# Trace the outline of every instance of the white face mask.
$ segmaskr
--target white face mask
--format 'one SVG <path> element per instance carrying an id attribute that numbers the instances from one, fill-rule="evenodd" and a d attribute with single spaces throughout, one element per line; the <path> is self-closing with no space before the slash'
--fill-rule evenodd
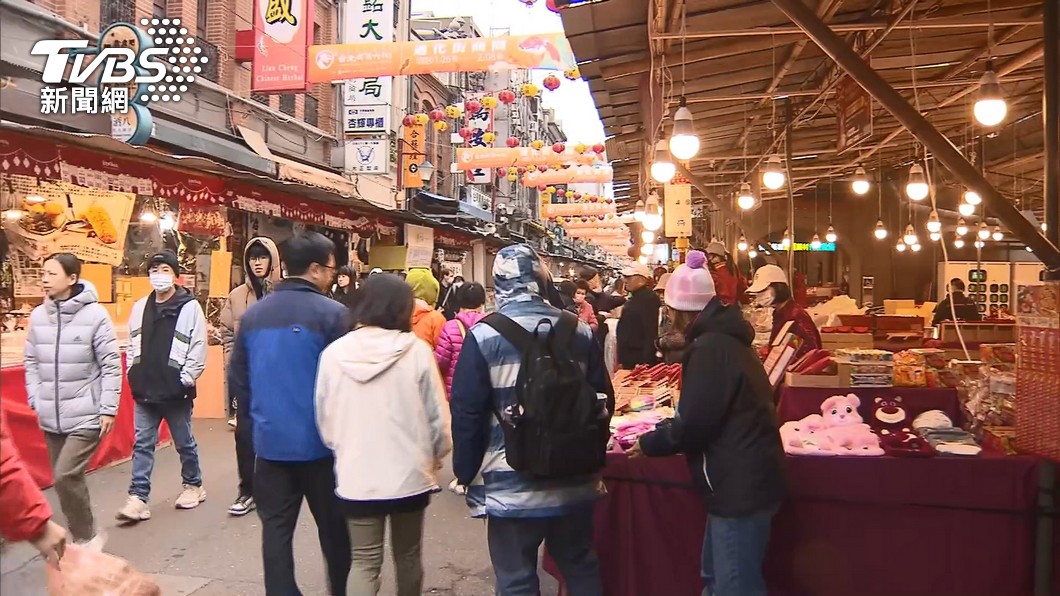
<path id="1" fill-rule="evenodd" d="M 156 292 L 165 292 L 171 289 L 174 284 L 174 277 L 171 273 L 159 272 L 149 273 L 149 278 L 151 285 Z"/>
<path id="2" fill-rule="evenodd" d="M 760 307 L 768 307 L 773 305 L 776 296 L 774 288 L 770 287 L 757 295 L 753 301 L 755 306 Z"/>

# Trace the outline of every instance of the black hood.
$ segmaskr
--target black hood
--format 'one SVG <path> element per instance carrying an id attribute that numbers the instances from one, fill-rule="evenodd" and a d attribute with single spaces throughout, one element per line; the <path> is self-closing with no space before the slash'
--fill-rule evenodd
<path id="1" fill-rule="evenodd" d="M 183 306 L 194 299 L 194 297 L 191 292 L 182 286 L 176 286 L 174 295 L 170 299 L 165 302 L 160 304 L 156 301 L 154 292 L 152 294 L 149 302 L 153 303 L 157 316 L 168 316 L 177 317 Z"/>
<path id="2" fill-rule="evenodd" d="M 739 306 L 725 306 L 718 297 L 714 297 L 690 328 L 689 339 L 692 340 L 706 333 L 718 333 L 730 336 L 747 346 L 751 346 L 755 336 L 754 328 L 745 320 Z"/>

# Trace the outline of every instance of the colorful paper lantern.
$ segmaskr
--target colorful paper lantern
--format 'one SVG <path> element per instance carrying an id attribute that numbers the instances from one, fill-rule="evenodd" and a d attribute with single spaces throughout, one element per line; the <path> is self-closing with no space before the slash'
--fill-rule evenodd
<path id="1" fill-rule="evenodd" d="M 564 189 L 558 189 L 556 194 L 560 197 L 565 197 L 567 193 L 568 192 Z"/>
<path id="2" fill-rule="evenodd" d="M 561 82 L 559 78 L 552 74 L 550 74 L 544 78 L 543 82 L 543 86 L 550 91 L 553 91 L 559 88 Z"/>
<path id="3" fill-rule="evenodd" d="M 588 149 L 588 148 L 585 144 L 581 143 L 577 143 L 575 146 L 575 152 L 579 154 L 584 154 Z"/>
<path id="4" fill-rule="evenodd" d="M 549 169 L 547 165 L 539 165 L 537 168 L 539 172 L 543 173 L 548 171 L 548 169 Z"/>
<path id="5" fill-rule="evenodd" d="M 544 145 L 544 141 L 540 140 L 535 140 L 531 142 L 531 146 L 532 148 L 540 150 Z"/>
<path id="6" fill-rule="evenodd" d="M 497 168 L 497 174 L 500 176 L 505 176 L 509 174 L 509 169 L 507 168 Z"/>
<path id="7" fill-rule="evenodd" d="M 518 147 L 520 143 L 519 137 L 512 136 L 507 139 L 506 143 L 508 147 L 513 148 Z"/>
<path id="8" fill-rule="evenodd" d="M 521 175 L 525 174 L 527 172 L 527 168 L 523 167 L 517 167 L 519 168 L 515 168 L 518 174 Z"/>
<path id="9" fill-rule="evenodd" d="M 437 122 L 444 120 L 446 116 L 444 110 L 440 109 L 434 109 L 429 112 L 429 116 L 432 121 Z"/>
<path id="10" fill-rule="evenodd" d="M 454 119 L 459 118 L 462 114 L 461 108 L 457 105 L 448 105 L 445 109 L 445 113 L 448 118 Z"/>
<path id="11" fill-rule="evenodd" d="M 507 180 L 511 182 L 513 182 L 517 181 L 518 177 L 516 174 L 508 174 L 507 176 Z"/>
<path id="12" fill-rule="evenodd" d="M 405 115 L 401 123 L 405 126 L 412 126 L 416 124 L 416 120 L 414 115 Z"/>
<path id="13" fill-rule="evenodd" d="M 546 192 L 549 194 L 553 194 L 556 192 L 557 188 L 553 186 L 549 186 L 546 188 Z"/>
<path id="14" fill-rule="evenodd" d="M 481 99 L 481 104 L 484 109 L 493 109 L 497 107 L 498 101 L 496 97 L 490 96 L 486 96 Z"/>
<path id="15" fill-rule="evenodd" d="M 563 153 L 565 150 L 565 144 L 564 144 L 560 142 L 556 142 L 552 147 L 553 151 L 556 153 Z"/>
<path id="16" fill-rule="evenodd" d="M 564 71 L 564 76 L 569 80 L 573 81 L 577 80 L 581 78 L 580 71 L 578 67 L 574 67 Z"/>
<path id="17" fill-rule="evenodd" d="M 520 93 L 525 97 L 536 97 L 540 92 L 539 88 L 535 85 L 531 83 L 526 83 L 520 86 Z"/>
<path id="18" fill-rule="evenodd" d="M 428 114 L 424 113 L 418 113 L 414 115 L 415 120 L 415 124 L 422 126 L 427 124 L 430 118 L 429 118 Z"/>
<path id="19" fill-rule="evenodd" d="M 493 144 L 496 139 L 496 134 L 493 132 L 487 132 L 483 134 L 483 141 L 488 144 Z"/>
<path id="20" fill-rule="evenodd" d="M 473 132 L 469 127 L 463 127 L 459 129 L 458 133 L 460 137 L 466 140 L 472 136 Z"/>
<path id="21" fill-rule="evenodd" d="M 435 130 L 439 132 L 445 132 L 448 128 L 448 123 L 443 120 L 438 120 L 433 123 Z"/>
<path id="22" fill-rule="evenodd" d="M 604 153 L 606 149 L 605 145 L 601 143 L 598 143 L 593 145 L 592 149 L 595 154 L 600 155 Z"/>
<path id="23" fill-rule="evenodd" d="M 522 168 L 518 168 L 513 166 L 507 168 L 507 173 L 510 174 L 514 173 L 521 174 L 525 173 L 525 170 Z"/>
<path id="24" fill-rule="evenodd" d="M 497 96 L 500 102 L 504 103 L 505 105 L 509 105 L 516 100 L 516 93 L 510 90 L 506 89 L 500 91 Z"/>
<path id="25" fill-rule="evenodd" d="M 470 99 L 465 102 L 465 111 L 469 114 L 474 114 L 478 112 L 482 109 L 482 105 L 480 101 L 474 99 Z"/>

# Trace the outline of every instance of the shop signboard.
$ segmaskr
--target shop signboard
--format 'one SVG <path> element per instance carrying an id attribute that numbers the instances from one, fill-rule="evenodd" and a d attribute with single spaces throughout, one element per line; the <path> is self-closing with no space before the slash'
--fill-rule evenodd
<path id="1" fill-rule="evenodd" d="M 477 113 L 465 113 L 465 126 L 470 132 L 465 141 L 466 147 L 471 148 L 489 149 L 493 144 L 486 141 L 486 134 L 493 131 L 494 110 L 483 106 Z M 492 181 L 493 169 L 486 167 L 480 167 L 466 170 L 466 179 L 469 184 L 488 184 Z M 470 96 L 467 98 L 480 100 L 482 96 Z"/>
<path id="2" fill-rule="evenodd" d="M 344 132 L 348 134 L 387 132 L 391 129 L 390 120 L 393 82 L 391 76 L 374 76 L 343 81 L 343 105 L 345 109 Z M 360 0 L 346 4 L 343 39 L 366 43 L 389 44 L 394 42 L 395 1 L 390 0 Z"/>
<path id="3" fill-rule="evenodd" d="M 353 158 L 350 171 L 361 174 L 383 174 L 387 172 L 389 149 L 387 139 L 382 138 L 378 139 L 353 139 L 345 141 L 347 146 L 351 151 Z"/>
<path id="4" fill-rule="evenodd" d="M 858 83 L 846 75 L 836 86 L 836 119 L 838 127 L 838 150 L 841 152 L 858 145 L 872 136 L 872 101 L 871 97 Z"/>
<path id="5" fill-rule="evenodd" d="M 360 106 L 344 106 L 343 111 L 343 130 L 345 134 L 381 134 L 387 132 L 389 124 L 389 106 L 381 105 L 364 105 Z"/>
<path id="6" fill-rule="evenodd" d="M 423 188 L 423 182 L 419 169 L 425 160 L 425 125 L 414 123 L 410 125 L 404 125 L 401 151 L 402 159 L 402 187 L 407 188 Z"/>
<path id="7" fill-rule="evenodd" d="M 255 51 L 253 55 L 251 89 L 255 93 L 268 93 L 311 90 L 306 75 L 306 57 L 311 38 L 314 19 L 314 0 L 254 0 L 253 22 Z"/>
<path id="8" fill-rule="evenodd" d="M 692 236 L 692 213 L 691 184 L 685 183 L 668 184 L 664 185 L 664 232 L 666 237 L 685 238 Z"/>
<path id="9" fill-rule="evenodd" d="M 354 43 L 323 45 L 314 45 L 309 48 L 309 82 L 323 83 L 362 77 L 426 74 L 442 72 L 467 72 L 536 69 L 564 71 L 576 67 L 576 60 L 564 33 L 552 33 L 502 37 L 380 43 L 382 36 L 368 31 L 369 38 Z"/>
<path id="10" fill-rule="evenodd" d="M 434 252 L 434 245 L 433 228 L 411 224 L 405 224 L 406 262 L 406 268 L 430 268 Z"/>

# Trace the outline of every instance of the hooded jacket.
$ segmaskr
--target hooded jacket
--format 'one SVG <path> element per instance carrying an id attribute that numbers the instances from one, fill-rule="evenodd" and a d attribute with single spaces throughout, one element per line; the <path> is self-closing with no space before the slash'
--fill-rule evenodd
<path id="1" fill-rule="evenodd" d="M 207 323 L 202 307 L 187 289 L 176 285 L 174 296 L 158 305 L 155 291 L 136 302 L 132 308 L 128 325 L 130 341 L 126 362 L 128 381 L 134 399 L 139 402 L 156 403 L 195 399 L 195 383 L 205 370 L 207 354 Z"/>
<path id="2" fill-rule="evenodd" d="M 453 448 L 449 428 L 450 419 L 442 382 L 430 350 L 412 334 L 375 327 L 360 327 L 328 346 L 321 355 L 315 393 L 317 427 L 325 445 L 335 452 L 336 494 L 342 499 L 352 501 L 372 501 L 401 499 L 439 490 L 436 475 L 442 460 Z"/>
<path id="3" fill-rule="evenodd" d="M 486 325 L 475 325 L 465 338 L 454 376 L 450 406 L 452 411 L 454 447 L 453 468 L 459 483 L 469 488 L 466 499 L 474 517 L 529 518 L 555 518 L 579 511 L 599 498 L 599 475 L 541 480 L 517 473 L 507 464 L 504 435 L 495 414 L 514 404 L 516 399 L 516 385 L 523 355 L 493 328 Z M 542 296 L 548 286 L 537 254 L 527 245 L 513 245 L 500 250 L 494 262 L 494 288 L 498 312 L 527 329 L 532 329 L 544 320 L 556 323 L 561 311 L 544 300 Z M 599 346 L 587 325 L 580 323 L 570 347 L 571 356 L 584 368 L 587 381 L 597 392 L 607 396 L 608 412 L 613 411 L 614 395 Z"/>
<path id="4" fill-rule="evenodd" d="M 464 311 L 456 314 L 453 320 L 447 321 L 442 328 L 435 350 L 435 357 L 442 375 L 445 380 L 447 396 L 451 394 L 453 376 L 462 348 L 465 337 L 476 323 L 486 316 L 485 313 L 474 311 Z"/>
<path id="5" fill-rule="evenodd" d="M 48 298 L 32 311 L 25 347 L 25 378 L 29 405 L 36 411 L 41 428 L 49 433 L 68 434 L 77 431 L 99 431 L 101 415 L 115 416 L 118 408 L 122 382 L 121 358 L 114 328 L 106 309 L 98 303 L 97 291 L 90 282 L 82 280 L 75 284 L 71 298 L 60 302 Z"/>
<path id="6" fill-rule="evenodd" d="M 432 351 L 436 349 L 439 337 L 446 322 L 445 316 L 422 299 L 416 299 L 412 319 L 413 333 L 418 337 L 428 344 Z"/>
<path id="7" fill-rule="evenodd" d="M 705 493 L 708 512 L 721 517 L 741 517 L 778 506 L 785 493 L 784 456 L 772 399 L 773 391 L 761 362 L 751 346 L 754 336 L 753 328 L 744 319 L 738 307 L 723 305 L 719 297 L 715 297 L 690 328 L 689 337 L 694 339 L 683 360 L 681 397 L 674 419 L 659 424 L 656 429 L 640 438 L 641 449 L 648 456 L 663 456 L 686 453 L 692 476 Z"/>
<path id="8" fill-rule="evenodd" d="M 281 279 L 280 255 L 275 242 L 267 237 L 253 237 L 244 247 L 243 262 L 245 281 L 230 292 L 222 308 L 219 318 L 221 340 L 226 364 L 230 358 L 235 335 L 239 328 L 241 319 L 248 308 L 270 292 Z M 269 252 L 271 263 L 265 277 L 257 281 L 251 270 L 248 257 L 250 249 L 257 244 L 264 246 Z"/>

